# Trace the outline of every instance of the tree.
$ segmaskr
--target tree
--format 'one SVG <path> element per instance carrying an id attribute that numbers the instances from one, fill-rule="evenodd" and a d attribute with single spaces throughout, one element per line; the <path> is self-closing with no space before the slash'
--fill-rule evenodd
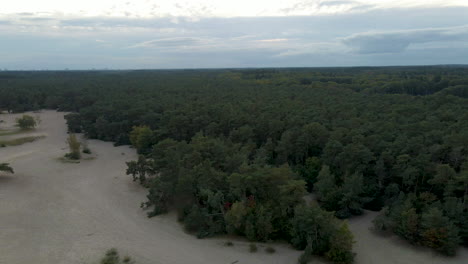
<path id="1" fill-rule="evenodd" d="M 300 169 L 300 173 L 303 178 L 306 182 L 308 191 L 312 191 L 313 187 L 317 180 L 317 178 L 322 166 L 321 162 L 319 158 L 314 156 L 315 157 L 310 157 L 306 159 L 304 166 Z"/>
<path id="2" fill-rule="evenodd" d="M 448 217 L 444 216 L 442 211 L 437 208 L 431 208 L 423 213 L 421 219 L 421 230 L 422 244 L 435 249 L 438 251 L 447 255 L 455 255 L 456 249 L 460 241 L 459 232 L 458 228 L 453 224 Z"/>
<path id="3" fill-rule="evenodd" d="M 22 117 L 17 119 L 16 121 L 18 125 L 21 129 L 30 129 L 35 127 L 36 125 L 37 124 L 35 119 L 34 118 L 34 117 L 27 115 L 23 115 Z"/>
<path id="4" fill-rule="evenodd" d="M 72 133 L 81 133 L 82 131 L 82 119 L 80 114 L 75 113 L 71 113 L 64 116 L 65 119 L 68 127 L 68 131 Z"/>
<path id="5" fill-rule="evenodd" d="M 340 264 L 348 264 L 353 263 L 355 254 L 352 251 L 353 244 L 355 243 L 354 240 L 353 235 L 350 230 L 346 222 L 344 222 L 334 233 L 331 237 L 330 242 L 331 245 L 329 251 L 325 253 L 326 257 L 335 263 Z"/>
<path id="6" fill-rule="evenodd" d="M 352 263 L 354 259 L 354 255 L 352 252 L 353 240 L 353 236 L 348 227 L 347 223 L 339 221 L 333 217 L 333 213 L 324 211 L 317 206 L 308 207 L 298 206 L 295 211 L 295 215 L 291 221 L 291 243 L 298 249 L 305 249 L 304 253 L 299 260 L 302 263 L 306 262 L 311 254 L 324 256 L 328 259 L 335 263 L 346 264 Z"/>
<path id="7" fill-rule="evenodd" d="M 345 178 L 342 188 L 342 197 L 339 203 L 341 208 L 336 214 L 341 218 L 345 218 L 352 214 L 362 214 L 362 209 L 363 203 L 370 200 L 362 196 L 364 189 L 363 178 L 362 174 L 355 174 Z"/>
<path id="8" fill-rule="evenodd" d="M 154 143 L 153 140 L 153 131 L 147 126 L 134 126 L 132 131 L 130 133 L 130 141 L 133 146 L 137 149 L 138 153 L 145 154 L 151 151 L 151 147 L 152 147 Z"/>
<path id="9" fill-rule="evenodd" d="M 456 182 L 458 183 L 458 189 L 463 192 L 463 204 L 466 205 L 468 198 L 468 161 L 462 164 L 460 173 L 459 174 L 456 178 Z"/>
<path id="10" fill-rule="evenodd" d="M 338 209 L 338 204 L 341 196 L 340 193 L 340 189 L 337 185 L 335 180 L 335 176 L 330 172 L 330 166 L 324 165 L 320 171 L 319 175 L 318 175 L 316 184 L 314 185 L 314 189 L 316 190 L 318 198 L 324 208 L 328 210 L 334 210 Z"/>
<path id="11" fill-rule="evenodd" d="M 455 179 L 456 173 L 448 164 L 439 164 L 436 168 L 436 173 L 432 179 L 428 180 L 428 183 L 432 185 L 435 190 L 441 193 L 445 193 L 445 195 L 450 195 L 453 193 L 454 187 L 453 180 Z"/>
<path id="12" fill-rule="evenodd" d="M 10 173 L 14 173 L 14 171 L 12 167 L 10 167 L 8 163 L 0 163 L 0 171 L 8 172 Z"/>
<path id="13" fill-rule="evenodd" d="M 416 243 L 419 239 L 419 225 L 420 220 L 415 208 L 413 208 L 411 203 L 408 198 L 404 206 L 401 211 L 396 218 L 395 233 L 406 239 L 412 243 Z"/>

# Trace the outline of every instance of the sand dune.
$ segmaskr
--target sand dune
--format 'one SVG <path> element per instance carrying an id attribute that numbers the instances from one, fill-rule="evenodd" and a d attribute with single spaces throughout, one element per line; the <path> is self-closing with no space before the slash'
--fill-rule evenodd
<path id="1" fill-rule="evenodd" d="M 88 141 L 89 147 L 97 155 L 96 159 L 74 164 L 62 163 L 56 159 L 66 153 L 66 128 L 62 113 L 51 111 L 45 111 L 40 114 L 42 121 L 41 127 L 34 133 L 45 133 L 47 137 L 35 142 L 13 147 L 0 148 L 0 162 L 8 160 L 14 168 L 17 174 L 0 176 L 0 263 L 11 264 L 35 263 L 40 264 L 70 264 L 95 263 L 107 248 L 114 247 L 136 259 L 138 264 L 175 264 L 192 263 L 199 264 L 262 263 L 295 263 L 301 252 L 291 249 L 287 244 L 275 244 L 276 254 L 268 254 L 261 250 L 256 253 L 248 253 L 248 242 L 235 240 L 233 248 L 222 245 L 228 238 L 204 239 L 200 240 L 184 232 L 172 214 L 148 219 L 139 207 L 140 203 L 145 200 L 145 190 L 131 181 L 131 177 L 125 175 L 125 162 L 136 157 L 134 150 L 127 147 L 113 147 L 111 143 L 93 140 Z M 376 263 L 466 263 L 468 255 L 466 250 L 461 250 L 457 258 L 446 258 L 435 256 L 431 251 L 412 248 L 393 238 L 386 238 L 373 234 L 368 228 L 373 215 L 369 213 L 365 216 L 350 220 L 351 228 L 356 237 L 357 263 L 369 264 Z M 14 120 L 15 116 L 2 114 L 0 119 Z"/>

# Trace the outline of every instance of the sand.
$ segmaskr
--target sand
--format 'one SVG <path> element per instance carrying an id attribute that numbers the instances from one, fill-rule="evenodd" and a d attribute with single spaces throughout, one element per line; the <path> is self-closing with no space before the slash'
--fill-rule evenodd
<path id="1" fill-rule="evenodd" d="M 248 242 L 224 237 L 211 239 L 198 239 L 191 235 L 185 233 L 172 214 L 152 218 L 148 219 L 139 206 L 145 199 L 146 191 L 131 180 L 130 176 L 125 175 L 125 162 L 136 158 L 135 150 L 125 146 L 113 147 L 112 143 L 93 140 L 88 140 L 88 145 L 96 156 L 94 160 L 87 160 L 77 164 L 63 163 L 56 159 L 66 154 L 66 127 L 63 114 L 52 111 L 44 111 L 40 114 L 42 121 L 40 127 L 32 133 L 47 135 L 44 139 L 18 146 L 0 148 L 0 162 L 9 162 L 15 170 L 15 175 L 0 175 L 0 263 L 11 264 L 71 264 L 96 263 L 106 249 L 113 247 L 118 248 L 122 253 L 131 255 L 139 264 L 173 264 L 193 263 L 197 264 L 264 263 L 297 263 L 297 259 L 301 252 L 295 250 L 286 244 L 277 243 L 273 245 L 277 252 L 273 254 L 264 253 L 265 244 L 259 244 L 259 253 L 248 253 Z M 456 258 L 444 258 L 435 255 L 432 251 L 409 246 L 403 241 L 374 234 L 369 228 L 373 213 L 350 220 L 351 228 L 356 237 L 357 263 L 367 264 L 376 263 L 467 263 L 468 257 L 466 249 L 461 250 Z M 0 118 L 8 122 L 1 127 L 11 125 L 14 119 L 21 115 L 1 114 Z M 234 247 L 227 247 L 222 244 L 229 240 L 234 241 Z"/>

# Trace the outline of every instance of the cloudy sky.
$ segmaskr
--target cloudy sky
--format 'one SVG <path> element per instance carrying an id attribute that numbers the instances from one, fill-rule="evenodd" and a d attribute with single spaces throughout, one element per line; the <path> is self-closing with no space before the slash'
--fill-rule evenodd
<path id="1" fill-rule="evenodd" d="M 104 69 L 191 68 L 347 66 L 455 64 L 468 64 L 468 0 L 78 0 L 13 0 L 3 2 L 0 11 L 0 69 Z"/>

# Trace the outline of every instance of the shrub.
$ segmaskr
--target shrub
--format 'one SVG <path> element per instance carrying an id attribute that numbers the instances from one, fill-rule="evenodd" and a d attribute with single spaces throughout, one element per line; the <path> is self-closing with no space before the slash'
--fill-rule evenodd
<path id="1" fill-rule="evenodd" d="M 256 244 L 253 244 L 253 243 L 249 245 L 249 252 L 253 252 L 251 253 L 256 252 L 258 251 L 258 246 L 257 248 Z"/>
<path id="2" fill-rule="evenodd" d="M 27 129 L 34 128 L 36 125 L 37 124 L 35 119 L 31 116 L 27 115 L 23 115 L 22 117 L 17 119 L 16 121 L 18 125 L 21 129 Z"/>
<path id="3" fill-rule="evenodd" d="M 91 154 L 92 153 L 90 149 L 86 146 L 84 147 L 83 148 L 82 152 L 86 154 Z"/>
<path id="4" fill-rule="evenodd" d="M 276 249 L 270 246 L 266 248 L 265 251 L 270 254 L 272 254 L 276 252 Z"/>
<path id="5" fill-rule="evenodd" d="M 70 152 L 65 155 L 66 158 L 77 160 L 81 158 L 80 150 L 81 144 L 76 137 L 76 135 L 74 134 L 70 134 L 67 140 L 67 144 L 68 142 Z"/>
<path id="6" fill-rule="evenodd" d="M 135 263 L 130 257 L 126 256 L 121 259 L 119 254 L 117 250 L 114 248 L 108 250 L 103 258 L 101 259 L 100 264 L 135 264 Z"/>
<path id="7" fill-rule="evenodd" d="M 223 244 L 226 246 L 234 246 L 233 242 L 229 241 L 228 241 Z"/>

